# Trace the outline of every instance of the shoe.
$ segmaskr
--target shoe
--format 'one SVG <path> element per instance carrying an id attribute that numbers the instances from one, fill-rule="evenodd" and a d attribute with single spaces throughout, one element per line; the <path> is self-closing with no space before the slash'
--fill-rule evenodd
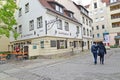
<path id="1" fill-rule="evenodd" d="M 97 63 L 98 62 L 94 62 L 95 66 Z"/>

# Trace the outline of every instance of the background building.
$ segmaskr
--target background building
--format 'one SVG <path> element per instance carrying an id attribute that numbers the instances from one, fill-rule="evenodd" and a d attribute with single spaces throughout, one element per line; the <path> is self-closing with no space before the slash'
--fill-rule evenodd
<path id="1" fill-rule="evenodd" d="M 109 40 L 109 29 L 110 25 L 108 20 L 108 16 L 106 15 L 108 15 L 107 8 L 105 0 L 101 1 L 102 0 L 92 0 L 90 4 L 86 6 L 89 11 L 90 11 L 89 14 L 90 16 L 93 20 L 92 28 L 93 32 L 93 41 L 102 41 L 107 45 L 109 45 L 110 41 Z"/>
<path id="2" fill-rule="evenodd" d="M 116 45 L 120 46 L 120 0 L 110 0 L 110 3 L 107 4 L 108 11 L 106 12 L 109 12 L 108 18 L 110 26 L 109 28 L 110 36 L 110 45 Z"/>
<path id="3" fill-rule="evenodd" d="M 92 31 L 93 29 L 93 35 L 94 41 L 102 41 L 108 46 L 116 45 L 120 45 L 120 35 L 119 37 L 120 33 L 120 0 L 92 0 L 90 4 L 86 6 L 87 8 L 90 12 L 89 14 L 93 20 Z"/>

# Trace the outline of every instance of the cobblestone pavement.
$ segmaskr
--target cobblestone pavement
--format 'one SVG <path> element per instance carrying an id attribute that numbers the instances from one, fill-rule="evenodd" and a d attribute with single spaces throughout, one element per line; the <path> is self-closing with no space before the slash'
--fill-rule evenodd
<path id="1" fill-rule="evenodd" d="M 87 54 L 83 53 L 79 55 L 74 56 L 74 57 L 59 59 L 50 59 L 52 60 L 46 59 L 38 59 L 34 60 L 20 61 L 11 62 L 4 64 L 0 64 L 0 80 L 120 80 L 120 60 L 120 48 L 117 49 L 112 49 L 107 51 L 107 55 L 105 55 L 105 64 L 103 65 L 99 64 L 99 58 L 98 60 L 98 64 L 96 65 L 93 64 L 93 58 L 92 53 L 91 55 L 89 51 Z"/>

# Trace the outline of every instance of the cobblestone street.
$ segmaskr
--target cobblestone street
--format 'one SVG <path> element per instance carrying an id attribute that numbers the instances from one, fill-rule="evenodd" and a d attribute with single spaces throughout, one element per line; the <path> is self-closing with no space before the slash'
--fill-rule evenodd
<path id="1" fill-rule="evenodd" d="M 11 62 L 4 64 L 0 64 L 0 80 L 120 80 L 120 61 L 120 48 L 116 48 L 118 49 L 112 49 L 107 51 L 107 55 L 105 55 L 105 64 L 103 65 L 102 66 L 99 62 L 99 57 L 98 60 L 98 64 L 96 65 L 93 64 L 93 57 L 91 53 L 86 53 L 74 56 L 69 58 L 55 59 L 50 59 L 52 60 L 46 59 L 47 60 L 42 59 L 30 60 L 25 61 Z"/>

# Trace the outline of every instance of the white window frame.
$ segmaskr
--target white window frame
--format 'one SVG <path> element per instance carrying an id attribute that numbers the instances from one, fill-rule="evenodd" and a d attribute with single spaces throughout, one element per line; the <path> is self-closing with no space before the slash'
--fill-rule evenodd
<path id="1" fill-rule="evenodd" d="M 57 5 L 55 6 L 55 10 L 61 13 L 63 13 L 63 8 L 61 6 Z"/>
<path id="2" fill-rule="evenodd" d="M 32 30 L 34 30 L 34 20 L 30 20 L 32 21 L 29 21 L 29 28 L 30 32 Z"/>
<path id="3" fill-rule="evenodd" d="M 17 27 L 16 27 L 14 29 L 17 33 Z"/>
<path id="4" fill-rule="evenodd" d="M 28 3 L 26 4 L 25 5 L 25 13 L 29 12 L 29 3 Z"/>
<path id="5" fill-rule="evenodd" d="M 19 11 L 18 15 L 19 13 L 19 17 L 22 16 L 22 8 L 20 8 Z"/>
<path id="6" fill-rule="evenodd" d="M 77 34 L 80 33 L 80 27 L 78 26 L 76 26 L 77 30 Z"/>
<path id="7" fill-rule="evenodd" d="M 59 19 L 57 22 L 57 29 L 63 30 L 62 29 L 62 20 Z"/>
<path id="8" fill-rule="evenodd" d="M 69 23 L 67 22 L 65 22 L 65 31 L 69 31 Z"/>
<path id="9" fill-rule="evenodd" d="M 42 28 L 43 26 L 42 17 L 43 16 L 37 18 L 37 28 Z"/>
<path id="10" fill-rule="evenodd" d="M 22 34 L 22 25 L 19 25 L 19 34 Z"/>

